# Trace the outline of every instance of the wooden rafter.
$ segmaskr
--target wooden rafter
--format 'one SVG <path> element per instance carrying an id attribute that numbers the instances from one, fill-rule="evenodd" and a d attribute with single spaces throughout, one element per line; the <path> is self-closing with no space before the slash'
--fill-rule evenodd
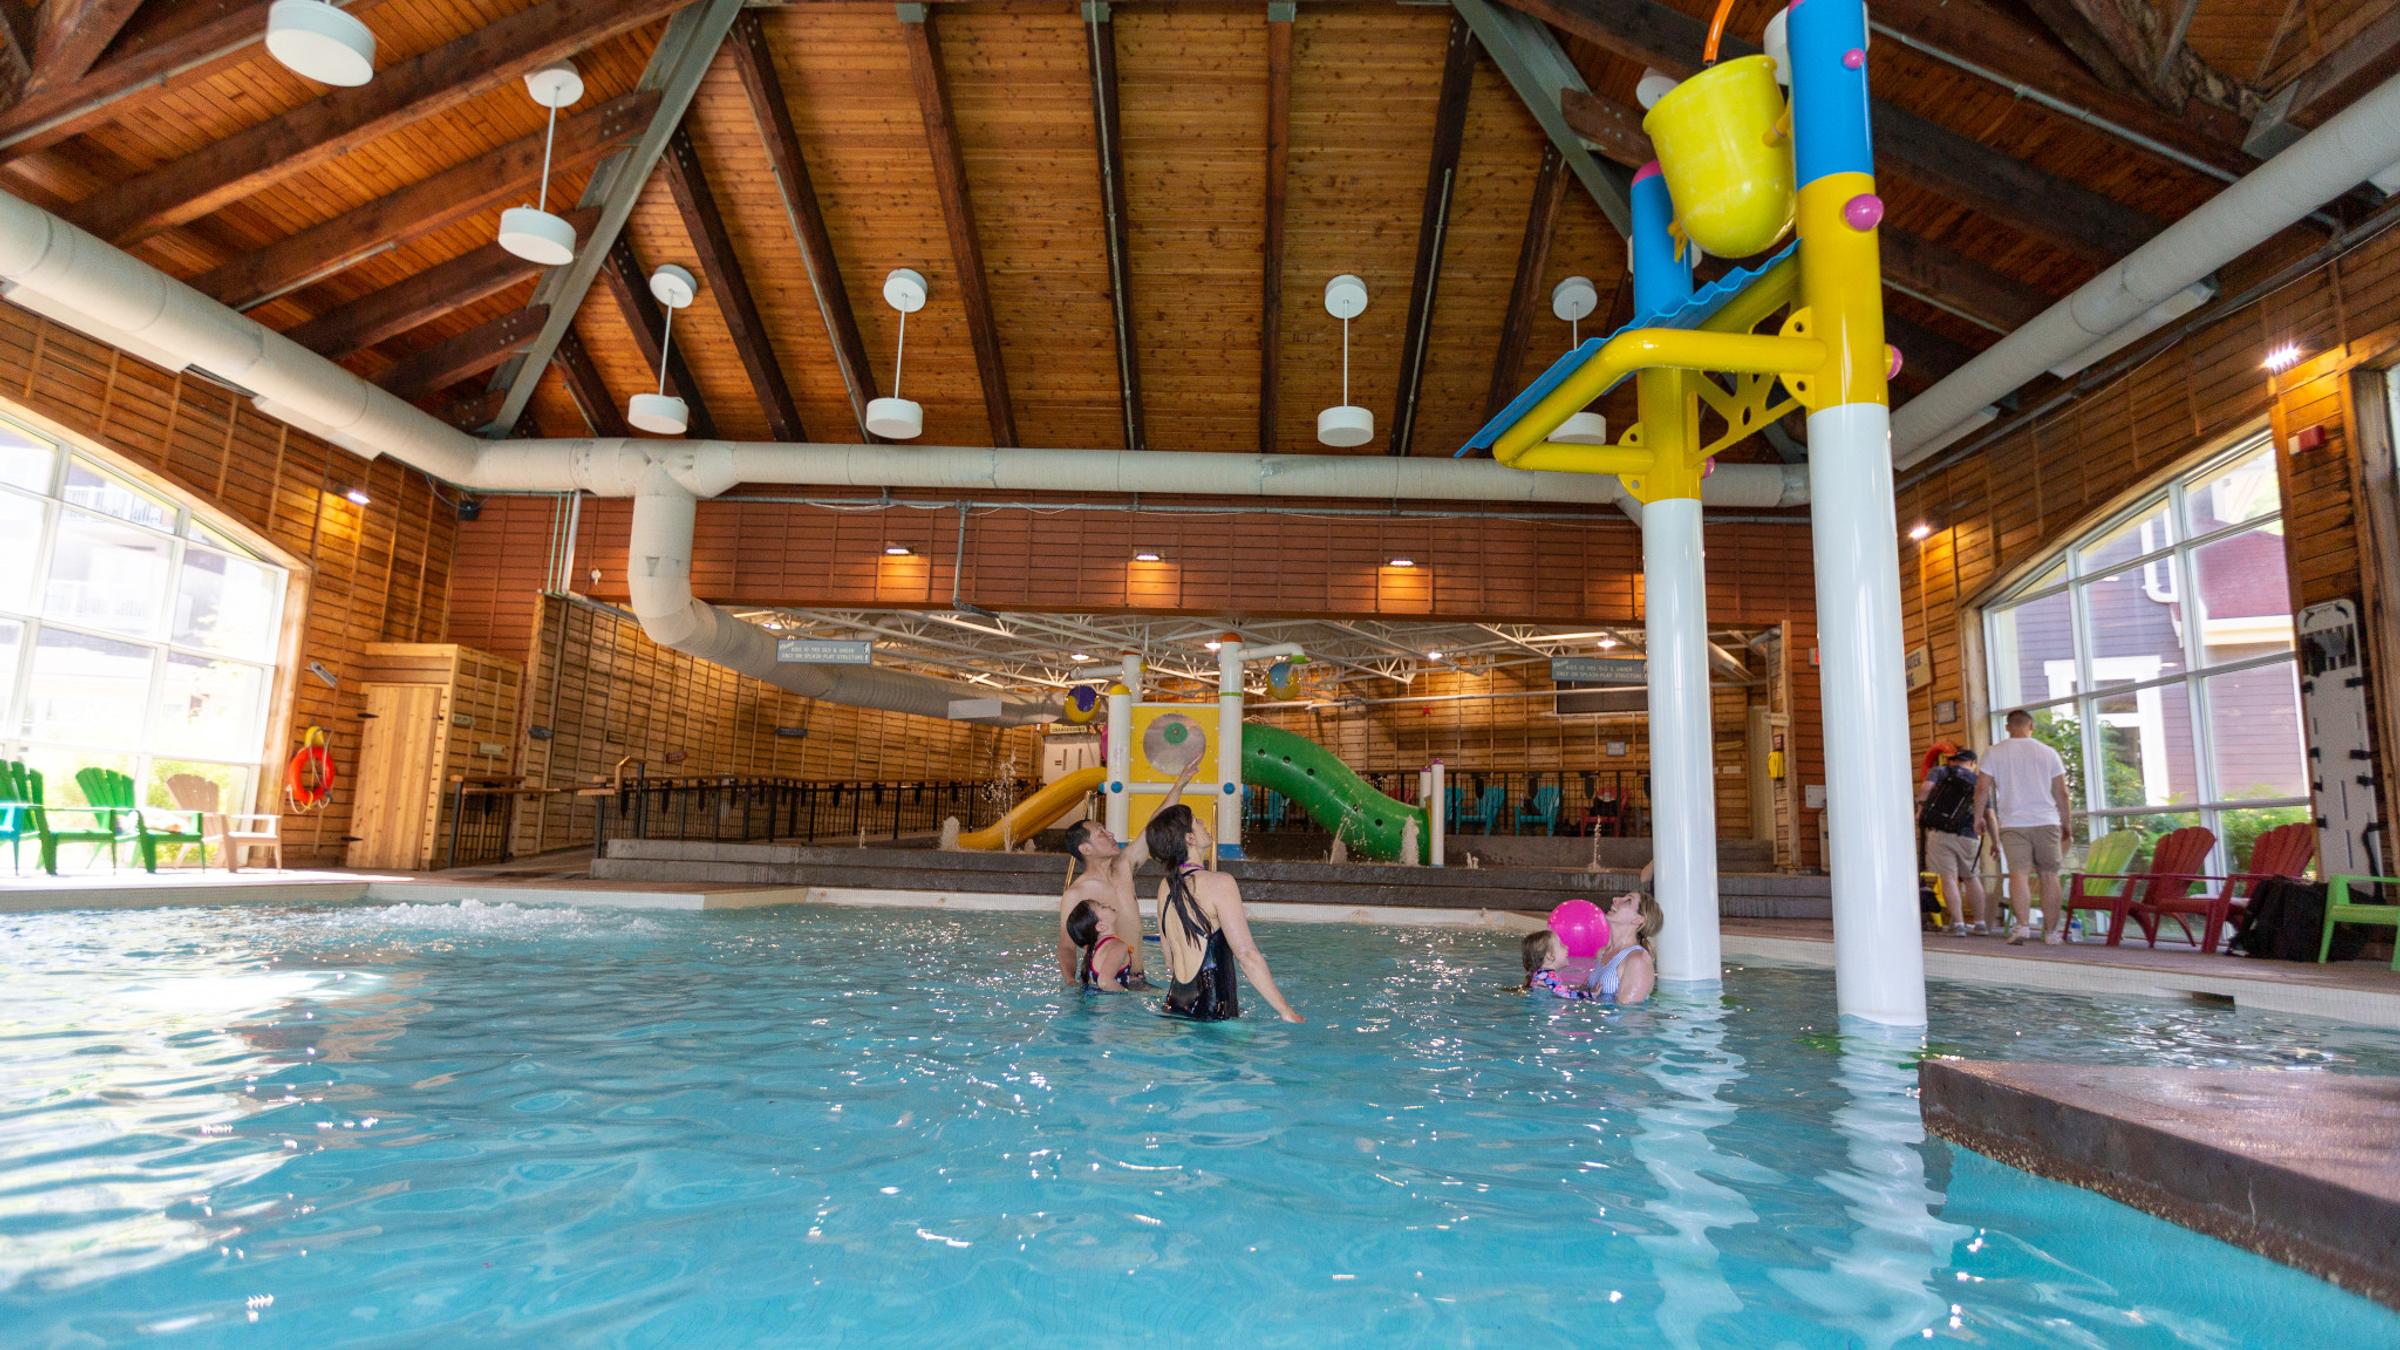
<path id="1" fill-rule="evenodd" d="M 553 361 L 564 377 L 569 392 L 594 436 L 625 437 L 632 434 L 621 409 L 608 389 L 602 374 L 575 332 L 571 328 L 561 339 L 553 353 Z"/>
<path id="2" fill-rule="evenodd" d="M 1403 340 L 1395 410 L 1388 450 L 1394 457 L 1410 454 L 1434 307 L 1468 105 L 1480 47 L 1465 19 L 1453 13 L 1449 24 L 1443 75 L 1437 98 L 1434 129 L 1421 211 L 1418 244 Z"/>
<path id="3" fill-rule="evenodd" d="M 2025 0 L 2026 9 L 2097 79 L 2121 95 L 2148 98 L 2169 111 L 2181 105 L 2180 93 L 2152 83 L 2148 78 L 2153 62 L 2153 47 L 2114 0 Z"/>
<path id="4" fill-rule="evenodd" d="M 544 137 L 536 134 L 511 143 L 286 238 L 233 259 L 193 282 L 196 288 L 236 308 L 244 308 L 345 269 L 366 258 L 486 210 L 518 199 L 540 174 Z M 591 160 L 643 131 L 660 102 L 655 91 L 628 95 L 559 122 L 555 160 L 563 168 Z"/>
<path id="5" fill-rule="evenodd" d="M 423 325 L 437 317 L 497 293 L 537 274 L 540 266 L 524 260 L 496 243 L 482 246 L 287 330 L 284 336 L 327 357 L 337 359 Z M 578 212 L 567 217 L 579 230 L 588 229 L 593 212 Z"/>
<path id="6" fill-rule="evenodd" d="M 2021 231 L 2096 262 L 2111 262 L 2157 233 L 2160 221 L 1877 99 L 1871 102 L 1877 153 L 1904 177 L 1969 205 Z M 1553 23 L 1619 57 L 1673 73 L 1692 72 L 1706 33 L 1701 22 L 1653 0 L 1506 0 L 1514 6 Z M 1729 36 L 1723 49 L 1730 54 L 1750 54 L 1756 49 Z"/>
<path id="7" fill-rule="evenodd" d="M 1888 283 L 1996 331 L 2012 331 L 2051 304 L 2051 298 L 1887 223 L 1881 229 L 1883 271 Z M 1563 107 L 1572 128 L 1605 157 L 1632 169 L 1652 159 L 1652 149 L 1633 110 L 1599 95 L 1584 93 L 1566 97 Z"/>
<path id="8" fill-rule="evenodd" d="M 1125 444 L 1128 449 L 1147 449 L 1127 238 L 1127 213 L 1118 107 L 1118 85 L 1114 27 L 1106 0 L 1086 0 L 1083 5 L 1091 74 L 1095 145 L 1101 184 L 1104 230 L 1116 342 Z"/>
<path id="9" fill-rule="evenodd" d="M 492 368 L 533 339 L 548 316 L 547 306 L 535 306 L 503 315 L 395 362 L 376 382 L 400 398 L 421 399 Z"/>
<path id="10" fill-rule="evenodd" d="M 2083 108 L 2142 139 L 2119 138 L 2119 142 L 2147 155 L 2156 153 L 2144 140 L 2166 146 L 2225 172 L 2239 174 L 2256 165 L 2256 159 L 2241 150 L 2245 125 L 2235 112 L 2195 99 L 2169 113 L 2144 98 L 2128 96 L 2095 84 L 2083 66 L 1993 0 L 1877 0 L 1870 17 L 1877 29 L 1942 53 L 1970 61 L 2009 81 L 2068 105 Z"/>
<path id="11" fill-rule="evenodd" d="M 2316 126 L 2400 70 L 2400 8 L 2394 8 L 2355 33 L 2348 41 L 2316 61 L 2275 101 L 2282 120 L 2302 129 Z"/>
<path id="12" fill-rule="evenodd" d="M 1294 5 L 1287 3 L 1268 6 L 1267 45 L 1267 108 L 1262 287 L 1259 452 L 1273 454 L 1278 446 L 1280 374 L 1280 325 L 1285 244 L 1292 74 Z"/>
<path id="13" fill-rule="evenodd" d="M 528 68 L 570 55 L 676 8 L 683 0 L 550 0 L 383 70 L 368 85 L 336 91 L 79 202 L 69 212 L 76 224 L 115 243 L 130 243 L 207 214 L 284 179 L 327 162 L 379 136 L 458 105 L 518 77 Z"/>
<path id="14" fill-rule="evenodd" d="M 1568 178 L 1563 157 L 1555 147 L 1545 142 L 1533 189 L 1510 294 L 1496 347 L 1490 389 L 1484 414 L 1487 419 L 1497 414 L 1517 393 L 1525 353 L 1540 304 L 1551 245 L 1562 210 Z"/>
<path id="15" fill-rule="evenodd" d="M 770 331 L 756 303 L 688 129 L 679 128 L 670 139 L 661 164 L 692 245 L 705 283 L 712 286 L 720 313 L 766 417 L 771 435 L 777 440 L 796 442 L 807 439 L 794 398 L 771 342 Z"/>
<path id="16" fill-rule="evenodd" d="M 758 15 L 746 12 L 736 23 L 727 42 L 745 88 L 809 280 L 862 438 L 866 438 L 866 405 L 876 396 L 874 377 L 784 92 Z"/>
<path id="17" fill-rule="evenodd" d="M 656 376 L 663 368 L 667 387 L 687 403 L 690 436 L 705 439 L 715 437 L 715 425 L 680 349 L 662 350 L 664 315 L 648 287 L 648 273 L 642 269 L 629 241 L 621 236 L 608 252 L 601 273 L 636 344 Z"/>
<path id="18" fill-rule="evenodd" d="M 74 83 L 86 74 L 141 7 L 144 0 L 47 0 L 40 11 L 30 76 L 24 88 L 27 94 Z"/>
<path id="19" fill-rule="evenodd" d="M 902 35 L 923 123 L 937 191 L 941 200 L 970 341 L 975 356 L 994 445 L 1004 448 L 1018 444 L 998 329 L 989 291 L 961 148 L 947 90 L 933 18 L 922 3 L 899 4 Z"/>

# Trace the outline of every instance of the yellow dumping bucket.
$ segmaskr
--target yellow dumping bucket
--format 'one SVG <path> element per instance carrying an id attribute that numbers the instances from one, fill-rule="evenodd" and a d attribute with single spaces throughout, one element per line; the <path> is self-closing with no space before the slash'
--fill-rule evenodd
<path id="1" fill-rule="evenodd" d="M 1783 94 L 1775 79 L 1773 59 L 1762 55 L 1728 61 L 1695 74 L 1659 99 L 1644 119 L 1684 234 L 1709 254 L 1739 259 L 1767 250 L 1790 226 L 1794 211 L 1794 173 Z"/>

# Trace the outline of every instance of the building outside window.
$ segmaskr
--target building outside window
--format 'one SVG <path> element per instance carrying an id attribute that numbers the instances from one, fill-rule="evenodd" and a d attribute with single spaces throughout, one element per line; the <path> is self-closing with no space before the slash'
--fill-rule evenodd
<path id="1" fill-rule="evenodd" d="M 172 808 L 168 779 L 185 774 L 215 782 L 226 810 L 249 810 L 266 754 L 275 657 L 289 573 L 242 544 L 204 515 L 88 454 L 0 420 L 0 757 L 23 760 L 42 774 L 50 805 L 83 804 L 75 774 L 86 767 L 109 767 L 132 775 L 142 802 Z"/>
<path id="2" fill-rule="evenodd" d="M 2309 819 L 2308 785 L 2281 508 L 2272 440 L 2262 435 L 2129 506 L 2057 556 L 1983 613 L 1993 739 L 2006 737 L 2002 720 L 2013 707 L 2032 711 L 2038 736 L 2063 756 L 2080 839 L 2130 827 L 2152 835 L 2196 823 L 2220 839 L 2217 867 L 2246 865 L 2253 840 L 2268 827 Z"/>

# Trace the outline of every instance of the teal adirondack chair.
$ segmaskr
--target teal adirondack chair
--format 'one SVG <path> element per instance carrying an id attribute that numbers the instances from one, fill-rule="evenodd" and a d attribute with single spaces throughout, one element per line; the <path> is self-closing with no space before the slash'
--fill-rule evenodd
<path id="1" fill-rule="evenodd" d="M 1505 791 L 1500 785 L 1487 786 L 1474 805 L 1461 810 L 1458 821 L 1461 830 L 1472 824 L 1486 835 L 1494 832 L 1504 809 L 1506 797 Z"/>
<path id="2" fill-rule="evenodd" d="M 21 846 L 28 839 L 35 840 L 38 848 L 42 830 L 43 785 L 41 775 L 20 761 L 0 761 L 0 837 L 5 837 L 11 845 L 13 870 L 21 874 Z"/>
<path id="3" fill-rule="evenodd" d="M 1544 785 L 1536 788 L 1530 803 L 1518 812 L 1516 823 L 1519 829 L 1529 824 L 1538 824 L 1543 835 L 1555 834 L 1561 799 L 1561 789 L 1554 785 Z"/>

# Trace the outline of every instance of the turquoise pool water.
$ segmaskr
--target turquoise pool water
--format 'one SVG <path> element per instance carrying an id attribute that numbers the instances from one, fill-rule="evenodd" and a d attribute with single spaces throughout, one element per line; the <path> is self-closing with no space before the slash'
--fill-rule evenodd
<path id="1" fill-rule="evenodd" d="M 0 1343 L 433 1344 L 1090 1343 L 1521 1343 L 1529 1336 L 1693 1345 L 2099 1345 L 2394 1344 L 2400 1317 L 2271 1262 L 1923 1138 L 1908 1044 L 1838 1034 L 1827 974 L 1759 966 L 1732 973 L 1723 996 L 1616 1012 L 1505 995 L 1517 944 L 1490 931 L 1267 925 L 1261 938 L 1307 1026 L 1171 1024 L 1134 1002 L 1055 990 L 1046 918 L 824 908 L 666 917 L 468 904 L 298 911 L 255 908 L 0 916 Z M 1934 989 L 1935 1049 L 2135 1064 L 2252 1064 L 2305 1072 L 2400 1072 L 2400 1038 L 2188 1005 L 2069 999 L 1947 985 Z"/>

